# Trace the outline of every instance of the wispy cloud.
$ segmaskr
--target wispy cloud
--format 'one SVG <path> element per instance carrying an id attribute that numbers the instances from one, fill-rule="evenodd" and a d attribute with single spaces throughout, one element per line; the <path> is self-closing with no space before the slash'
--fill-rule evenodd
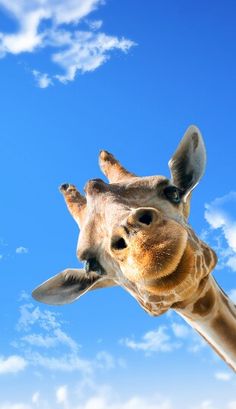
<path id="1" fill-rule="evenodd" d="M 130 337 L 124 338 L 120 340 L 121 345 L 125 346 L 135 351 L 143 351 L 145 355 L 149 355 L 155 353 L 163 353 L 176 351 L 176 349 L 183 348 L 189 353 L 194 354 L 200 353 L 207 345 L 206 341 L 196 333 L 194 329 L 190 326 L 183 323 L 182 319 L 181 319 L 175 315 L 175 318 L 171 314 L 170 318 L 171 322 L 169 325 L 161 326 L 155 330 L 149 331 L 142 336 L 140 340 L 136 340 L 134 337 Z"/>
<path id="2" fill-rule="evenodd" d="M 37 405 L 40 401 L 40 391 L 39 393 L 38 391 L 34 393 L 32 397 L 32 403 Z"/>
<path id="3" fill-rule="evenodd" d="M 203 239 L 207 240 L 213 243 L 213 246 L 219 257 L 219 261 L 218 268 L 229 267 L 232 271 L 236 271 L 236 220 L 235 216 L 236 192 L 231 192 L 223 197 L 217 198 L 210 203 L 205 205 L 206 208 L 205 213 L 205 218 L 210 227 L 203 232 Z"/>
<path id="4" fill-rule="evenodd" d="M 126 368 L 127 366 L 126 360 L 123 358 L 117 358 L 115 357 L 110 353 L 108 351 L 102 350 L 97 353 L 94 361 L 96 368 L 102 369 L 107 371 L 108 370 L 113 369 L 118 367 L 122 368 Z"/>
<path id="5" fill-rule="evenodd" d="M 94 31 L 98 30 L 102 27 L 103 23 L 103 21 L 101 20 L 87 20 L 86 22 L 91 30 L 96 30 Z"/>
<path id="6" fill-rule="evenodd" d="M 178 323 L 177 322 L 173 322 L 171 326 L 174 334 L 177 338 L 186 338 L 190 335 L 191 331 L 191 330 L 187 325 Z"/>
<path id="7" fill-rule="evenodd" d="M 60 315 L 54 312 L 44 309 L 39 308 L 41 307 L 36 307 L 31 303 L 27 303 L 20 306 L 19 310 L 20 314 L 17 325 L 17 330 L 27 331 L 31 330 L 34 325 L 36 325 L 41 329 L 47 331 L 51 331 L 61 327 L 62 323 L 60 319 Z"/>
<path id="8" fill-rule="evenodd" d="M 121 358 L 116 358 L 107 351 L 103 350 L 96 353 L 93 359 L 87 359 L 81 356 L 81 348 L 78 342 L 69 335 L 65 329 L 65 324 L 61 318 L 60 314 L 53 312 L 30 303 L 25 303 L 27 298 L 24 292 L 21 300 L 24 304 L 19 307 L 20 314 L 16 328 L 19 336 L 12 342 L 12 346 L 18 349 L 24 357 L 25 362 L 36 368 L 52 371 L 60 371 L 69 372 L 78 371 L 85 376 L 91 376 L 98 370 L 110 370 L 119 367 L 125 367 L 125 361 Z"/>
<path id="9" fill-rule="evenodd" d="M 22 337 L 21 340 L 28 344 L 32 346 L 45 348 L 50 349 L 48 348 L 53 348 L 59 345 L 64 345 L 68 346 L 71 350 L 76 351 L 78 350 L 78 346 L 76 342 L 67 334 L 59 328 L 53 330 L 53 336 L 45 335 L 34 333 L 32 333 Z"/>
<path id="10" fill-rule="evenodd" d="M 167 331 L 167 327 L 161 326 L 154 331 L 149 331 L 142 336 L 141 340 L 138 341 L 134 339 L 129 338 L 121 339 L 121 343 L 127 347 L 134 350 L 139 350 L 143 351 L 148 354 L 155 352 L 169 352 L 179 347 L 180 344 L 172 340 L 171 336 Z"/>
<path id="11" fill-rule="evenodd" d="M 36 307 L 31 303 L 21 305 L 20 310 L 20 316 L 17 325 L 17 329 L 20 336 L 13 344 L 16 347 L 23 351 L 25 350 L 25 358 L 29 364 L 37 367 L 55 371 L 55 370 L 71 372 L 72 371 L 80 371 L 83 373 L 90 373 L 93 368 L 93 363 L 85 359 L 80 356 L 80 347 L 76 341 L 66 333 L 63 327 L 64 324 L 60 317 L 60 315 L 45 309 L 41 309 L 40 307 Z M 47 350 L 52 351 L 54 352 L 47 352 Z"/>
<path id="12" fill-rule="evenodd" d="M 217 380 L 224 381 L 230 381 L 232 378 L 232 374 L 228 372 L 216 372 L 214 375 L 214 376 Z"/>
<path id="13" fill-rule="evenodd" d="M 0 5 L 18 24 L 19 28 L 17 32 L 9 33 L 0 32 L 0 55 L 2 58 L 8 54 L 18 55 L 22 53 L 32 53 L 39 52 L 43 49 L 48 48 L 50 55 L 50 60 L 57 65 L 61 72 L 55 73 L 54 67 L 51 74 L 46 73 L 42 73 L 37 69 L 33 69 L 32 72 L 38 86 L 42 88 L 46 88 L 57 80 L 62 83 L 66 83 L 75 79 L 77 72 L 83 73 L 93 71 L 108 60 L 112 51 L 117 50 L 126 52 L 134 45 L 133 41 L 127 39 L 109 35 L 98 31 L 102 26 L 103 22 L 100 20 L 92 20 L 87 18 L 95 9 L 104 4 L 104 0 L 67 0 L 66 2 L 46 0 L 36 0 L 30 3 L 23 0 L 0 0 Z M 87 29 L 83 27 L 82 24 L 87 25 Z"/>
<path id="14" fill-rule="evenodd" d="M 16 373 L 22 371 L 26 368 L 27 364 L 27 362 L 23 357 L 16 355 L 12 355 L 8 357 L 0 357 L 0 375 L 3 374 Z"/>
<path id="15" fill-rule="evenodd" d="M 37 352 L 27 352 L 27 359 L 30 364 L 34 366 L 39 368 L 44 369 L 55 372 L 55 371 L 68 372 L 76 372 L 76 371 L 80 372 L 84 375 L 92 374 L 94 368 L 93 366 L 93 362 L 80 357 L 78 353 L 73 353 L 69 352 L 60 354 L 57 350 L 57 355 L 49 354 L 45 354 Z"/>
<path id="16" fill-rule="evenodd" d="M 29 250 L 28 248 L 23 246 L 19 246 L 15 248 L 10 247 L 4 240 L 0 238 L 0 259 L 4 259 L 4 261 L 8 259 L 12 259 L 15 255 L 15 254 L 19 255 L 26 254 L 30 251 Z"/>
<path id="17" fill-rule="evenodd" d="M 231 298 L 234 303 L 236 303 L 236 289 L 232 289 L 229 293 L 229 297 Z"/>
<path id="18" fill-rule="evenodd" d="M 67 385 L 63 385 L 59 387 L 58 387 L 56 391 L 56 399 L 57 403 L 64 405 L 62 406 L 67 406 L 68 402 L 68 390 Z"/>
<path id="19" fill-rule="evenodd" d="M 36 70 L 33 70 L 32 73 L 39 88 L 46 88 L 51 85 L 53 85 L 53 81 L 52 80 L 47 73 L 42 73 Z"/>
<path id="20" fill-rule="evenodd" d="M 16 254 L 27 254 L 29 252 L 28 248 L 21 246 L 20 246 L 16 248 Z"/>
<path id="21" fill-rule="evenodd" d="M 198 406 L 194 406 L 193 409 L 218 409 L 215 405 L 211 400 L 205 400 Z"/>

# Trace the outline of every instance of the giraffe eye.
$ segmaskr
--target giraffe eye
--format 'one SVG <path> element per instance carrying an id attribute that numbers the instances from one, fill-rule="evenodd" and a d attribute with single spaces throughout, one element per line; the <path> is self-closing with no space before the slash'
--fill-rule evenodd
<path id="1" fill-rule="evenodd" d="M 164 191 L 165 196 L 173 203 L 176 204 L 180 203 L 181 199 L 181 191 L 177 188 L 173 186 L 169 186 L 165 188 Z"/>

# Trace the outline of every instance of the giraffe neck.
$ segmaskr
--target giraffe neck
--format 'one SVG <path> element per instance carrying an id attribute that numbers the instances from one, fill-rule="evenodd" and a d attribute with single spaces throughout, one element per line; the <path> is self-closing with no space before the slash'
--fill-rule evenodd
<path id="1" fill-rule="evenodd" d="M 175 311 L 185 319 L 211 346 L 226 363 L 236 372 L 236 305 L 230 300 L 217 283 L 211 274 L 204 279 L 204 284 L 196 296 L 190 302 L 188 301 L 177 307 Z"/>

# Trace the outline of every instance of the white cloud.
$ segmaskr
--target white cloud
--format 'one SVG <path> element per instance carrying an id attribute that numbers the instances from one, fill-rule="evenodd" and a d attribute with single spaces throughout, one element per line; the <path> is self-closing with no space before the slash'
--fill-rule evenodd
<path id="1" fill-rule="evenodd" d="M 172 407 L 171 403 L 167 399 L 162 401 L 157 398 L 150 399 L 137 396 L 132 397 L 125 401 L 117 401 L 117 399 L 110 399 L 105 396 L 95 395 L 90 398 L 85 402 L 77 407 L 77 409 L 171 409 Z"/>
<path id="2" fill-rule="evenodd" d="M 103 33 L 86 32 L 78 31 L 71 37 L 68 42 L 69 47 L 62 51 L 52 54 L 52 60 L 64 68 L 65 74 L 55 76 L 60 82 L 65 83 L 74 80 L 77 72 L 83 73 L 93 71 L 96 69 L 109 59 L 109 52 L 115 49 L 119 49 L 125 52 L 132 46 L 132 42 L 125 39 L 120 40 L 116 37 L 109 36 Z"/>
<path id="3" fill-rule="evenodd" d="M 193 408 L 196 409 L 217 409 L 214 404 L 211 400 L 206 400 L 202 402 L 199 406 Z"/>
<path id="4" fill-rule="evenodd" d="M 228 372 L 216 372 L 214 375 L 217 380 L 226 381 L 230 381 L 232 378 L 232 374 Z"/>
<path id="5" fill-rule="evenodd" d="M 116 358 L 106 351 L 101 351 L 97 353 L 93 359 L 87 359 L 81 356 L 80 350 L 80 346 L 77 341 L 67 334 L 64 328 L 65 324 L 61 318 L 60 314 L 55 313 L 46 309 L 39 307 L 35 307 L 33 303 L 27 303 L 20 306 L 20 316 L 16 327 L 19 335 L 17 340 L 11 343 L 13 346 L 21 350 L 28 364 L 29 365 L 38 369 L 43 369 L 54 372 L 78 372 L 85 377 L 89 377 L 98 370 L 111 370 L 117 367 L 125 367 L 125 361 L 121 358 Z M 27 298 L 27 294 L 23 293 L 22 302 Z"/>
<path id="6" fill-rule="evenodd" d="M 2 53 L 6 53 L 8 52 L 14 54 L 18 54 L 24 52 L 32 52 L 35 48 L 41 44 L 42 40 L 42 35 L 37 33 L 37 29 L 41 20 L 46 17 L 43 10 L 38 9 L 27 12 L 27 11 L 23 17 L 21 14 L 19 23 L 21 24 L 21 30 L 16 34 L 5 34 L 1 33 L 1 42 L 0 44 Z M 2 1 L 0 1 L 1 6 Z"/>
<path id="7" fill-rule="evenodd" d="M 40 399 L 40 393 L 39 392 L 35 392 L 32 397 L 32 402 L 35 406 L 36 405 L 39 403 Z"/>
<path id="8" fill-rule="evenodd" d="M 188 351 L 195 354 L 196 353 L 198 353 L 204 349 L 208 344 L 206 342 L 199 334 L 195 333 L 194 333 L 192 338 L 191 341 L 191 345 L 188 347 Z"/>
<path id="9" fill-rule="evenodd" d="M 135 341 L 134 339 L 126 338 L 121 340 L 121 343 L 130 348 L 134 350 L 141 350 L 147 353 L 158 352 L 169 352 L 179 347 L 181 345 L 172 341 L 170 336 L 167 332 L 167 328 L 165 326 L 161 326 L 156 330 L 150 331 L 143 335 L 140 341 Z"/>
<path id="10" fill-rule="evenodd" d="M 90 29 L 93 30 L 99 30 L 102 26 L 103 23 L 102 20 L 87 20 L 87 23 Z"/>
<path id="11" fill-rule="evenodd" d="M 111 369 L 115 367 L 116 365 L 114 358 L 111 354 L 106 351 L 99 351 L 101 352 L 97 353 L 96 358 L 97 362 L 97 366 L 102 368 L 105 369 Z"/>
<path id="12" fill-rule="evenodd" d="M 23 290 L 23 292 L 22 290 L 19 297 L 19 301 L 28 301 L 32 298 L 31 297 L 27 292 Z"/>
<path id="13" fill-rule="evenodd" d="M 65 2 L 58 0 L 34 0 L 30 2 L 26 0 L 0 0 L 0 5 L 15 19 L 19 26 L 18 32 L 10 33 L 0 32 L 0 56 L 3 57 L 9 53 L 16 55 L 22 53 L 31 53 L 47 47 L 51 53 L 51 59 L 65 73 L 59 74 L 54 74 L 42 73 L 38 70 L 34 69 L 32 72 L 39 87 L 45 88 L 52 84 L 56 80 L 64 83 L 74 80 L 77 72 L 82 73 L 95 70 L 102 64 L 109 59 L 110 54 L 114 49 L 126 52 L 134 45 L 134 42 L 123 38 L 120 39 L 114 36 L 107 35 L 101 32 L 97 32 L 101 27 L 103 23 L 101 20 L 86 20 L 86 17 L 99 6 L 105 3 L 103 0 L 68 0 Z M 87 24 L 89 31 L 83 31 L 78 29 L 78 25 L 84 20 Z"/>
<path id="14" fill-rule="evenodd" d="M 29 250 L 28 249 L 28 248 L 21 246 L 20 246 L 16 248 L 16 253 L 19 254 L 27 254 Z"/>
<path id="15" fill-rule="evenodd" d="M 59 314 L 50 311 L 45 309 L 43 310 L 38 307 L 34 307 L 32 303 L 24 304 L 20 307 L 20 316 L 18 322 L 17 327 L 19 331 L 29 331 L 33 325 L 36 325 L 43 330 L 48 331 L 54 330 L 60 328 L 62 323 L 59 319 Z"/>
<path id="16" fill-rule="evenodd" d="M 69 409 L 172 409 L 171 402 L 167 398 L 165 399 L 156 394 L 153 396 L 144 396 L 136 395 L 130 396 L 125 399 L 121 397 L 117 394 L 117 390 L 115 390 L 107 385 L 102 385 L 96 382 L 96 387 L 94 384 L 92 388 L 93 390 L 88 393 L 88 389 L 86 389 L 86 394 L 78 400 L 78 395 L 75 403 L 72 395 L 74 394 L 70 390 L 70 394 L 67 386 L 63 386 L 57 389 L 56 396 L 57 402 L 62 404 Z"/>
<path id="17" fill-rule="evenodd" d="M 62 404 L 67 404 L 68 394 L 68 390 L 66 385 L 62 385 L 64 386 L 60 386 L 56 391 L 56 397 L 57 403 Z"/>
<path id="18" fill-rule="evenodd" d="M 39 71 L 35 70 L 33 70 L 32 73 L 35 79 L 36 83 L 38 87 L 44 89 L 42 88 L 47 88 L 49 85 L 53 85 L 53 81 L 52 80 L 47 73 L 40 73 Z"/>
<path id="19" fill-rule="evenodd" d="M 50 404 L 46 401 L 42 408 L 42 409 L 56 406 L 55 403 L 61 405 L 67 409 L 174 409 L 169 399 L 156 396 L 151 397 L 134 395 L 124 399 L 118 397 L 116 391 L 110 389 L 105 387 L 101 386 L 101 390 L 91 394 L 89 397 L 87 393 L 86 399 L 72 399 L 69 395 L 67 386 L 64 385 L 57 388 L 55 396 L 55 401 Z M 0 409 L 33 409 L 34 406 L 21 403 L 8 403 L 4 404 L 0 404 Z"/>
<path id="20" fill-rule="evenodd" d="M 230 256 L 227 261 L 227 265 L 232 271 L 236 272 L 236 255 L 232 255 L 234 256 Z"/>
<path id="21" fill-rule="evenodd" d="M 38 347 L 50 348 L 55 347 L 58 342 L 57 338 L 55 337 L 48 336 L 44 336 L 41 334 L 34 334 L 34 333 L 25 336 L 21 338 L 21 341 L 23 341 L 31 345 Z"/>
<path id="22" fill-rule="evenodd" d="M 206 206 L 205 214 L 205 218 L 209 224 L 211 229 L 205 232 L 206 239 L 211 239 L 214 232 L 215 237 L 211 240 L 215 243 L 214 247 L 219 257 L 219 265 L 221 269 L 226 266 L 232 270 L 236 272 L 236 221 L 234 211 L 236 203 L 236 192 L 230 192 L 230 193 L 222 197 L 216 199 L 209 204 L 204 205 Z M 215 230 L 218 229 L 219 231 L 218 236 Z"/>
<path id="23" fill-rule="evenodd" d="M 174 333 L 174 335 L 178 338 L 187 338 L 190 334 L 190 328 L 183 324 L 178 324 L 180 323 L 173 322 L 172 325 L 172 329 Z"/>
<path id="24" fill-rule="evenodd" d="M 26 360 L 22 357 L 17 355 L 13 355 L 6 358 L 2 357 L 0 357 L 0 374 L 16 373 L 22 371 L 26 368 L 27 364 Z"/>
<path id="25" fill-rule="evenodd" d="M 135 351 L 139 350 L 142 351 L 147 355 L 154 353 L 165 352 L 171 352 L 177 349 L 182 348 L 189 353 L 193 354 L 197 354 L 203 351 L 208 345 L 204 339 L 189 325 L 184 324 L 180 318 L 176 317 L 174 322 L 172 316 L 168 318 L 170 318 L 172 322 L 169 326 L 160 326 L 157 330 L 149 331 L 141 337 L 138 341 L 133 338 L 128 337 L 120 340 L 121 344 Z"/>
<path id="26" fill-rule="evenodd" d="M 64 371 L 69 372 L 76 371 L 80 371 L 85 374 L 87 373 L 91 373 L 95 365 L 95 364 L 81 357 L 79 351 L 80 347 L 77 342 L 62 329 L 63 324 L 64 324 L 59 315 L 46 309 L 42 309 L 38 307 L 35 308 L 33 304 L 30 303 L 24 304 L 20 307 L 20 315 L 17 326 L 18 332 L 21 334 L 19 338 L 13 345 L 25 352 L 25 357 L 30 365 L 47 369 L 53 371 Z M 53 349 L 53 352 L 47 353 L 48 349 Z M 37 351 L 41 348 L 42 352 Z"/>
<path id="27" fill-rule="evenodd" d="M 64 354 L 60 354 L 60 356 L 51 356 L 53 355 L 48 356 L 37 352 L 33 352 L 27 355 L 30 364 L 39 367 L 52 371 L 59 371 L 70 372 L 79 371 L 84 374 L 88 374 L 92 373 L 93 369 L 93 363 L 88 360 L 81 358 L 78 354 L 68 353 Z"/>
<path id="28" fill-rule="evenodd" d="M 236 303 L 236 289 L 232 289 L 229 293 L 229 297 L 231 298 L 234 303 Z"/>
<path id="29" fill-rule="evenodd" d="M 53 331 L 53 336 L 38 334 L 36 333 L 32 333 L 28 335 L 22 337 L 21 340 L 31 345 L 39 347 L 48 348 L 52 348 L 59 345 L 64 345 L 68 346 L 71 350 L 75 351 L 79 349 L 77 344 L 72 338 L 59 328 Z"/>

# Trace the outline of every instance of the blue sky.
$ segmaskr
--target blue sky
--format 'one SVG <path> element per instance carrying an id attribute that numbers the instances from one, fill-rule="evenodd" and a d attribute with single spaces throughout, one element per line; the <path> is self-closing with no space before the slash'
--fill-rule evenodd
<path id="1" fill-rule="evenodd" d="M 114 153 L 128 169 L 140 175 L 162 174 L 170 176 L 167 164 L 186 128 L 194 122 L 201 130 L 206 143 L 208 158 L 206 174 L 194 193 L 190 221 L 196 231 L 217 250 L 220 262 L 214 274 L 226 291 L 236 298 L 236 221 L 235 212 L 236 190 L 233 167 L 235 162 L 236 53 L 235 2 L 171 0 L 165 1 L 100 0 L 32 1 L 29 7 L 24 0 L 0 1 L 0 96 L 0 153 L 1 157 L 0 268 L 1 279 L 0 296 L 1 311 L 0 366 L 0 409 L 64 408 L 69 409 L 139 409 L 236 409 L 235 376 L 185 324 L 173 313 L 157 318 L 150 318 L 128 294 L 119 288 L 91 292 L 74 304 L 62 307 L 46 307 L 33 301 L 29 294 L 36 285 L 65 268 L 79 266 L 75 253 L 78 231 L 57 188 L 63 182 L 75 183 L 81 191 L 88 178 L 102 177 L 96 159 L 101 148 Z"/>

